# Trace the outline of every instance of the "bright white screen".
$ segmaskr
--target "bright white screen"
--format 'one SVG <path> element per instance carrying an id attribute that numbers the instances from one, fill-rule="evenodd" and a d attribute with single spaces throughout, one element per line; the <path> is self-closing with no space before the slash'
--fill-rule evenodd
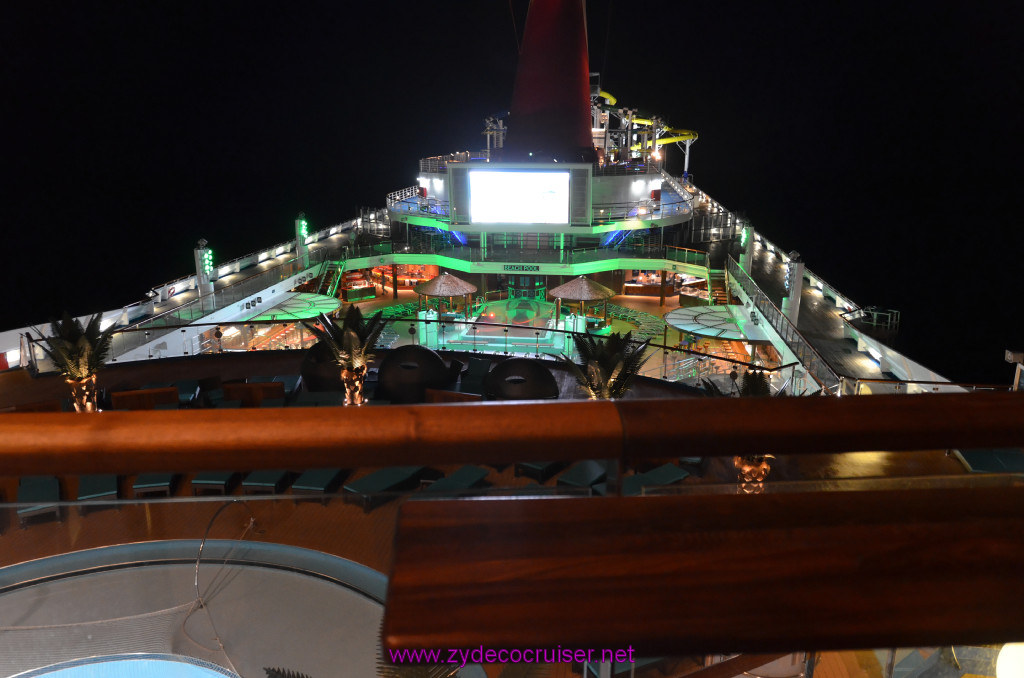
<path id="1" fill-rule="evenodd" d="M 471 223 L 564 224 L 569 223 L 569 172 L 496 170 L 471 170 L 469 174 Z"/>

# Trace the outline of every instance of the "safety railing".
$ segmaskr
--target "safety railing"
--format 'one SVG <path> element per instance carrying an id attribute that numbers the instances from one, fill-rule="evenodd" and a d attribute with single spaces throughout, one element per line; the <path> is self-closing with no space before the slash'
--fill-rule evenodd
<path id="1" fill-rule="evenodd" d="M 369 246 L 341 248 L 340 256 L 344 259 L 364 258 L 384 255 L 419 254 L 433 254 L 469 262 L 534 263 L 555 263 L 576 264 L 620 258 L 663 259 L 680 263 L 708 267 L 708 255 L 706 251 L 671 246 L 634 244 L 615 247 L 601 247 L 566 249 L 549 248 L 540 249 L 489 244 L 486 248 L 456 244 L 437 235 L 414 237 L 404 244 L 387 242 Z"/>
<path id="2" fill-rule="evenodd" d="M 388 208 L 392 208 L 394 204 L 419 196 L 419 185 L 413 185 L 387 194 L 386 199 L 386 204 Z"/>
<path id="3" fill-rule="evenodd" d="M 821 386 L 823 391 L 839 395 L 842 384 L 840 377 L 800 333 L 795 326 L 745 272 L 730 255 L 727 266 L 729 274 L 747 295 L 755 307 L 765 318 L 811 375 Z"/>
<path id="4" fill-rule="evenodd" d="M 688 182 L 685 186 L 674 178 L 674 177 L 663 169 L 659 167 L 657 170 L 665 182 L 678 194 L 688 200 L 692 199 L 692 197 L 698 194 L 698 189 Z"/>
<path id="5" fill-rule="evenodd" d="M 854 395 L 945 393 L 962 392 L 1013 391 L 1013 386 L 1009 384 L 991 384 L 970 382 L 964 383 L 943 381 L 921 380 L 865 379 L 861 378 L 852 382 L 851 388 Z"/>
<path id="6" fill-rule="evenodd" d="M 652 163 L 641 160 L 627 162 L 601 165 L 595 164 L 593 170 L 593 176 L 629 176 L 641 174 L 656 174 L 660 172 L 657 163 Z"/>
<path id="7" fill-rule="evenodd" d="M 191 301 L 136 323 L 128 328 L 134 331 L 114 333 L 110 355 L 115 358 L 168 334 L 184 324 L 188 324 L 259 292 L 276 283 L 292 277 L 313 266 L 321 264 L 327 259 L 330 251 L 326 248 L 309 252 L 308 257 L 297 257 L 249 276 L 239 281 L 199 297 Z"/>
<path id="8" fill-rule="evenodd" d="M 692 210 L 690 203 L 684 200 L 666 200 L 660 201 L 646 200 L 621 203 L 598 203 L 593 205 L 593 223 L 598 224 L 634 219 L 640 222 L 654 220 L 682 214 L 690 214 Z"/>
<path id="9" fill-rule="evenodd" d="M 860 319 L 867 324 L 882 328 L 893 332 L 898 331 L 900 323 L 900 312 L 893 309 L 883 309 L 872 306 L 867 307 L 861 307 L 840 314 L 844 320 L 849 321 Z"/>
<path id="10" fill-rule="evenodd" d="M 627 258 L 665 259 L 681 263 L 708 267 L 707 252 L 693 249 L 656 245 L 638 245 L 622 245 L 616 248 L 605 247 L 585 248 L 579 248 L 567 251 L 569 255 L 567 259 L 567 263 L 583 263 L 608 259 Z"/>
<path id="11" fill-rule="evenodd" d="M 489 151 L 484 150 L 474 152 L 466 151 L 453 153 L 446 155 L 429 157 L 420 159 L 419 164 L 419 171 L 422 173 L 442 173 L 446 172 L 448 163 L 459 163 L 468 162 L 474 160 L 486 160 L 489 156 Z"/>
<path id="12" fill-rule="evenodd" d="M 451 215 L 448 201 L 442 201 L 432 198 L 424 198 L 417 195 L 408 196 L 392 202 L 389 194 L 388 209 L 394 212 L 398 212 L 416 214 L 422 214 L 426 216 L 447 218 Z"/>

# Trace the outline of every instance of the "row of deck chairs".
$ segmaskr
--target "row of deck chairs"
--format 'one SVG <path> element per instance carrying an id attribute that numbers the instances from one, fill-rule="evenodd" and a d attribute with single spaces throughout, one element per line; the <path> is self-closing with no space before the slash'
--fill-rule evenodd
<path id="1" fill-rule="evenodd" d="M 431 467 L 417 466 L 384 468 L 346 483 L 351 471 L 343 469 L 312 469 L 298 474 L 284 470 L 257 470 L 244 475 L 228 471 L 206 471 L 196 474 L 191 481 L 193 495 L 228 495 L 240 484 L 244 494 L 280 494 L 290 487 L 293 498 L 320 498 L 323 504 L 341 488 L 345 501 L 358 504 L 368 511 L 405 493 L 419 489 L 424 497 L 459 496 L 473 493 L 485 487 L 490 470 L 468 464 L 446 476 Z M 604 495 L 607 472 L 604 461 L 589 460 L 576 463 L 563 472 L 566 466 L 564 462 L 524 462 L 515 464 L 514 473 L 544 483 L 559 473 L 555 488 L 532 485 L 507 491 L 506 494 L 545 494 L 570 488 Z M 26 476 L 19 480 L 17 514 L 22 527 L 37 519 L 62 519 L 60 481 L 53 476 Z M 80 476 L 77 496 L 79 513 L 84 514 L 91 503 L 114 502 L 119 498 L 118 476 L 103 474 Z M 624 477 L 621 491 L 625 495 L 641 494 L 646 487 L 671 485 L 688 477 L 691 473 L 675 464 L 669 463 L 645 473 Z M 134 479 L 132 490 L 137 499 L 172 495 L 181 479 L 178 473 L 143 473 Z"/>
<path id="2" fill-rule="evenodd" d="M 228 409 L 246 406 L 271 407 L 284 406 L 301 388 L 302 380 L 300 375 L 289 375 L 257 376 L 250 377 L 243 383 L 229 382 L 214 388 L 204 388 L 199 380 L 180 380 L 172 382 L 158 382 L 146 384 L 137 390 L 111 393 L 111 409 L 146 409 L 169 410 L 184 408 L 209 408 Z"/>
<path id="3" fill-rule="evenodd" d="M 367 510 L 395 498 L 399 493 L 414 490 L 425 484 L 424 491 L 435 495 L 454 494 L 484 485 L 489 470 L 474 466 L 464 466 L 446 477 L 427 466 L 383 468 L 342 486 L 351 473 L 344 469 L 313 469 L 298 474 L 283 470 L 258 470 L 245 475 L 228 471 L 207 471 L 196 474 L 191 481 L 193 495 L 228 495 L 241 483 L 243 494 L 280 494 L 290 487 L 292 496 L 298 498 L 319 497 L 324 502 L 341 488 L 349 501 L 360 504 Z M 58 478 L 51 476 L 27 476 L 20 479 L 17 497 L 17 514 L 22 528 L 37 519 L 61 519 L 61 490 Z M 90 508 L 89 503 L 114 502 L 119 498 L 119 479 L 115 474 L 80 476 L 77 497 L 79 512 L 84 514 Z M 132 485 L 134 498 L 148 498 L 173 495 L 182 475 L 171 473 L 144 473 L 136 477 Z"/>
<path id="4" fill-rule="evenodd" d="M 415 317 L 418 307 L 418 303 L 414 302 L 407 303 L 386 307 L 382 310 L 384 319 Z M 380 335 L 375 345 L 378 349 L 385 349 L 392 348 L 400 338 L 392 323 L 388 323 Z"/>
<path id="5" fill-rule="evenodd" d="M 640 473 L 622 478 L 622 494 L 628 496 L 644 494 L 645 488 L 673 485 L 680 482 L 691 475 L 690 467 L 699 473 L 704 468 L 704 459 L 696 457 L 686 457 L 679 460 L 686 469 L 674 463 L 668 463 L 644 473 Z M 592 460 L 577 463 L 556 478 L 557 487 L 588 489 L 597 494 L 605 494 L 607 490 L 606 484 L 607 470 L 604 462 Z M 542 483 L 559 474 L 566 465 L 564 462 L 522 462 L 515 465 L 514 472 L 516 476 L 524 476 L 533 478 Z"/>

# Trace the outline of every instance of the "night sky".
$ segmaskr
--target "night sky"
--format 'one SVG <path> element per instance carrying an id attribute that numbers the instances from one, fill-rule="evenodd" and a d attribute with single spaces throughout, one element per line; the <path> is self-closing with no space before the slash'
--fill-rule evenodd
<path id="1" fill-rule="evenodd" d="M 125 306 L 161 282 L 190 273 L 194 242 L 206 237 L 221 261 L 288 239 L 299 210 L 318 228 L 355 217 L 359 206 L 383 206 L 385 193 L 416 183 L 417 158 L 484 146 L 483 117 L 509 108 L 525 2 L 501 0 L 351 3 L 331 2 L 35 2 L 0 6 L 0 120 L 3 130 L 1 216 L 8 257 L 0 329 L 45 321 L 66 309 L 77 314 Z M 938 3 L 836 3 L 628 2 L 588 1 L 591 66 L 621 103 L 699 132 L 690 163 L 697 184 L 786 250 L 798 249 L 810 268 L 861 304 L 897 308 L 904 314 L 898 348 L 953 380 L 1008 382 L 1013 371 L 1001 358 L 1005 348 L 1024 349 L 1024 337 L 1010 331 L 1023 289 L 1019 264 L 1024 243 L 1015 207 L 1020 192 L 1022 56 L 1017 35 L 1024 13 L 1019 3 L 950 6 Z M 681 151 L 674 153 L 669 170 L 682 171 Z"/>

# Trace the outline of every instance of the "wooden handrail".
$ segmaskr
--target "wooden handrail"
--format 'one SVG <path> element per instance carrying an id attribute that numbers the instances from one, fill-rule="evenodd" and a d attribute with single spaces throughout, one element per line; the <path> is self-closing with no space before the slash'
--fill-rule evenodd
<path id="1" fill-rule="evenodd" d="M 192 471 L 224 469 L 347 467 L 459 463 L 507 463 L 532 459 L 567 461 L 598 458 L 631 460 L 672 456 L 730 456 L 736 454 L 807 454 L 870 450 L 891 451 L 1024 446 L 1024 393 L 986 393 L 907 396 L 884 395 L 841 398 L 731 398 L 408 405 L 322 408 L 108 412 L 96 414 L 25 413 L 0 415 L 0 463 L 8 474 L 136 473 L 146 471 Z"/>
<path id="2" fill-rule="evenodd" d="M 1024 639 L 1024 589 L 1019 586 L 1024 553 L 1024 485 L 876 491 L 578 498 L 526 502 L 517 500 L 406 502 L 400 512 L 383 634 L 391 648 L 468 647 L 634 647 L 638 656 L 679 656 L 710 653 L 765 652 L 1002 643 Z"/>

